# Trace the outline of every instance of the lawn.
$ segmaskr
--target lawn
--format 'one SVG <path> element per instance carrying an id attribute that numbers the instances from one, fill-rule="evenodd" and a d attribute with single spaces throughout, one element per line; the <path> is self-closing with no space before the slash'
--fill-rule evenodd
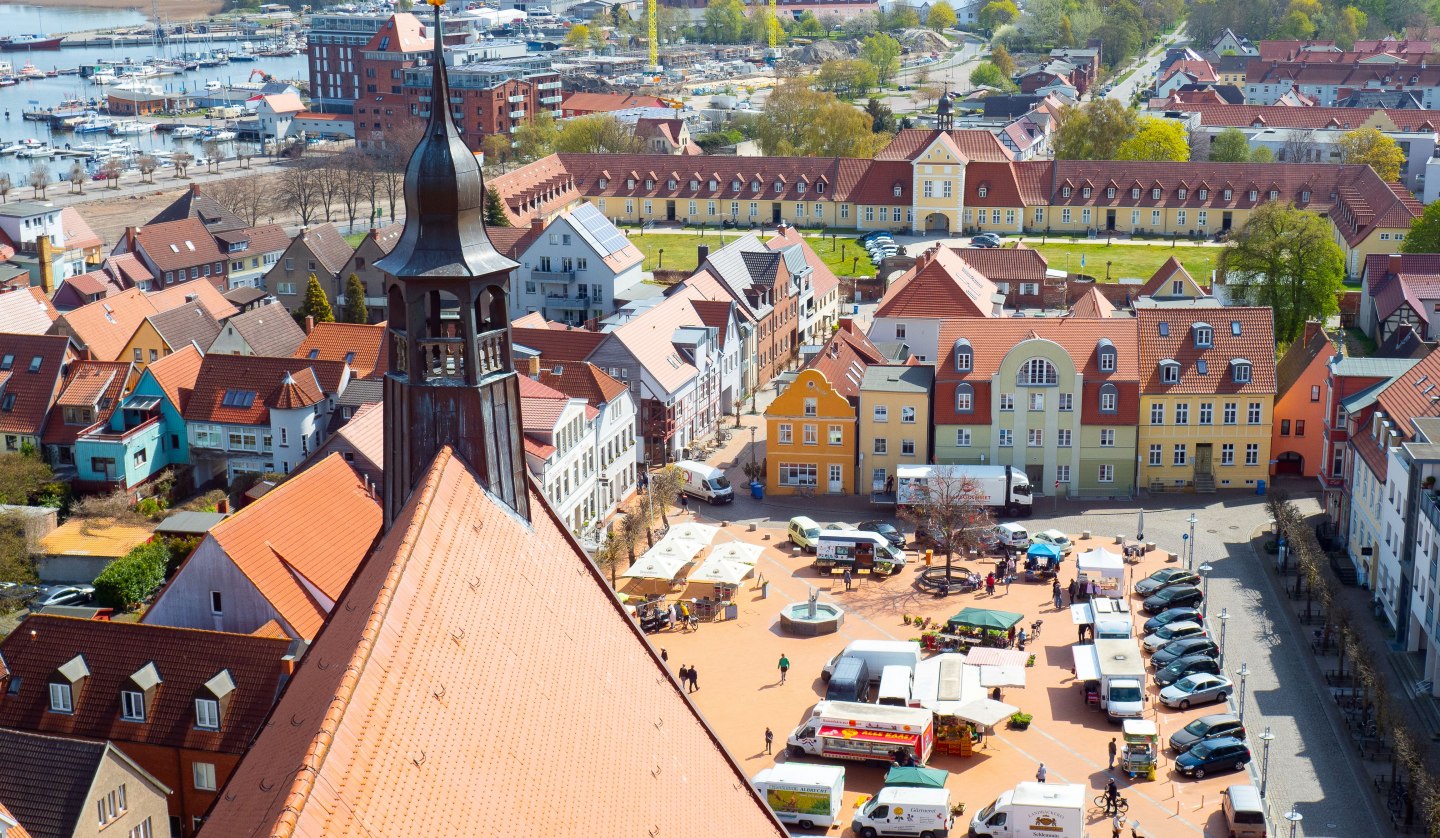
<path id="1" fill-rule="evenodd" d="M 352 249 L 358 246 L 368 234 L 368 231 L 361 231 L 348 234 L 344 234 L 343 237 L 346 242 Z"/>
<path id="2" fill-rule="evenodd" d="M 706 245 L 713 251 L 740 238 L 744 232 L 708 231 L 703 235 L 672 233 L 640 233 L 634 230 L 627 230 L 630 239 L 645 255 L 643 270 L 650 271 L 659 269 L 693 271 L 698 265 L 697 246 Z M 875 267 L 868 255 L 852 238 L 841 236 L 834 237 L 806 236 L 810 245 L 838 276 L 869 276 L 875 274 Z"/>
<path id="3" fill-rule="evenodd" d="M 1128 244 L 1078 243 L 1052 243 L 1042 244 L 1027 242 L 1027 246 L 1040 251 L 1052 269 L 1088 274 L 1103 282 L 1107 275 L 1107 266 L 1111 282 L 1126 278 L 1149 279 L 1157 269 L 1174 255 L 1199 283 L 1208 284 L 1223 248 L 1216 246 L 1181 246 Z"/>

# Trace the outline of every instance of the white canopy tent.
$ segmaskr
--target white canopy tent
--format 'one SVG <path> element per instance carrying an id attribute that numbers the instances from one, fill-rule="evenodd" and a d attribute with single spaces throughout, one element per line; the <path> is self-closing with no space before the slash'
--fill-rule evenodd
<path id="1" fill-rule="evenodd" d="M 763 546 L 737 541 L 733 541 L 714 546 L 707 558 L 707 564 L 710 559 L 722 559 L 736 563 L 753 566 L 757 564 L 764 550 Z"/>
<path id="2" fill-rule="evenodd" d="M 1022 688 L 1026 686 L 1026 673 L 1024 667 L 1006 666 L 980 666 L 980 682 L 983 688 L 1006 687 Z"/>
<path id="3" fill-rule="evenodd" d="M 737 586 L 754 571 L 753 566 L 731 561 L 713 553 L 702 564 L 689 574 L 687 582 L 704 582 Z"/>
<path id="4" fill-rule="evenodd" d="M 628 578 L 653 579 L 669 581 L 678 578 L 685 565 L 689 563 L 689 559 L 682 558 L 674 555 L 657 554 L 653 551 L 641 557 L 628 569 L 621 575 Z"/>
<path id="5" fill-rule="evenodd" d="M 1125 567 L 1123 557 L 1119 554 L 1110 552 L 1100 547 L 1081 554 L 1077 561 L 1077 579 L 1082 585 L 1087 582 L 1094 582 L 1104 594 L 1118 594 L 1123 591 Z"/>
<path id="6" fill-rule="evenodd" d="M 989 698 L 985 698 L 969 702 L 955 709 L 953 715 L 986 727 L 991 727 L 1003 721 L 1018 712 L 1018 708 Z"/>
<path id="7" fill-rule="evenodd" d="M 691 542 L 696 545 L 696 550 L 692 556 L 711 544 L 719 530 L 716 526 L 702 524 L 694 522 L 685 522 L 672 525 L 660 543 L 671 540 Z"/>

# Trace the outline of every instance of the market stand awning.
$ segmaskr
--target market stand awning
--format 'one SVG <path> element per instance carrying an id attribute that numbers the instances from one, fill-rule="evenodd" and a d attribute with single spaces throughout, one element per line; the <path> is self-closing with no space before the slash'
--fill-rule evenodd
<path id="1" fill-rule="evenodd" d="M 995 700 L 986 698 L 970 702 L 956 709 L 952 714 L 958 717 L 987 727 L 996 725 L 1018 712 L 1018 708 Z"/>
<path id="2" fill-rule="evenodd" d="M 1037 543 L 1031 545 L 1027 551 L 1027 556 L 1033 558 L 1059 561 L 1063 560 L 1063 550 L 1056 546 L 1045 543 Z"/>
<path id="3" fill-rule="evenodd" d="M 967 608 L 948 619 L 948 625 L 991 630 L 1007 630 L 1024 619 L 1024 614 L 989 609 Z"/>
<path id="4" fill-rule="evenodd" d="M 731 561 L 713 554 L 688 575 L 687 582 L 700 582 L 737 586 L 754 571 L 754 566 Z"/>
<path id="5" fill-rule="evenodd" d="M 885 777 L 884 786 L 889 787 L 944 788 L 949 776 L 947 771 L 940 769 L 917 766 L 897 766 L 890 767 Z"/>

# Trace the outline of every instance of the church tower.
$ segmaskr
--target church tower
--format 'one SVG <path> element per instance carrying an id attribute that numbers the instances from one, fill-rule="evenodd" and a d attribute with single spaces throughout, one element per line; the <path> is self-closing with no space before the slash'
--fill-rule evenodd
<path id="1" fill-rule="evenodd" d="M 939 130 L 947 132 L 953 130 L 953 100 L 951 94 L 947 88 L 938 101 L 936 116 L 936 126 Z"/>
<path id="2" fill-rule="evenodd" d="M 406 214 L 402 235 L 389 255 L 375 263 L 386 275 L 390 365 L 384 381 L 385 458 L 384 521 L 388 530 L 441 447 L 449 445 L 474 470 L 486 488 L 528 521 L 529 512 L 521 427 L 519 385 L 513 368 L 508 310 L 509 276 L 517 263 L 496 252 L 482 223 L 486 192 L 478 160 L 461 139 L 451 116 L 439 10 L 445 0 L 427 0 L 434 8 L 431 110 L 425 132 L 407 164 L 404 194 Z"/>

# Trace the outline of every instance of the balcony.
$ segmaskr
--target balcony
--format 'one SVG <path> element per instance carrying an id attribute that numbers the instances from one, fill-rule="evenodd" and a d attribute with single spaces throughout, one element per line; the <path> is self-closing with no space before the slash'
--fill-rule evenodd
<path id="1" fill-rule="evenodd" d="M 1440 532 L 1440 498 L 1433 490 L 1421 490 L 1420 495 L 1419 509 L 1436 532 Z"/>
<path id="2" fill-rule="evenodd" d="M 513 119 L 521 119 L 526 116 L 526 112 L 522 109 L 517 109 L 509 112 L 509 117 Z"/>
<path id="3" fill-rule="evenodd" d="M 532 280 L 538 282 L 548 282 L 569 283 L 575 281 L 575 272 L 572 270 L 550 271 L 538 270 L 533 270 L 531 273 Z"/>
<path id="4" fill-rule="evenodd" d="M 562 97 L 558 95 L 554 95 L 550 96 L 542 97 L 538 100 L 544 104 L 557 104 L 562 101 Z"/>
<path id="5" fill-rule="evenodd" d="M 539 90 L 558 90 L 561 88 L 561 84 L 558 80 L 553 82 L 546 82 L 537 84 L 536 87 Z"/>
<path id="6" fill-rule="evenodd" d="M 525 96 L 521 95 L 515 95 L 513 96 L 507 97 L 507 102 L 511 104 L 517 104 L 521 103 L 525 101 Z"/>
<path id="7" fill-rule="evenodd" d="M 543 304 L 547 307 L 565 309 L 573 309 L 584 310 L 590 308 L 591 302 L 589 298 L 583 297 L 571 297 L 547 295 L 542 298 Z"/>

